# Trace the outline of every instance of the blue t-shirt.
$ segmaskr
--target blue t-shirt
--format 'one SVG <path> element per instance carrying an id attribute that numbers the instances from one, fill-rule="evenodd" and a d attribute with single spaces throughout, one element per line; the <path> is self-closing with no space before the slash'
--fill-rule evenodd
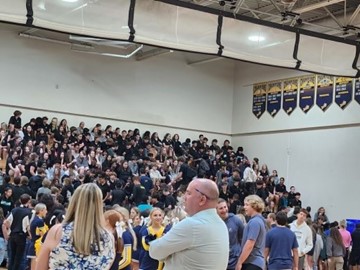
<path id="1" fill-rule="evenodd" d="M 266 232 L 265 221 L 263 217 L 259 214 L 254 216 L 253 216 L 245 227 L 241 246 L 244 247 L 247 240 L 254 240 L 255 242 L 254 246 L 251 252 L 248 257 L 244 262 L 244 264 L 252 264 L 257 266 L 263 269 L 265 264 L 263 253 L 265 248 L 265 242 Z"/>
<path id="2" fill-rule="evenodd" d="M 298 248 L 297 240 L 295 234 L 291 230 L 286 227 L 275 227 L 269 231 L 266 235 L 266 241 L 265 246 L 270 249 L 269 258 L 269 262 L 268 269 L 271 270 L 288 269 L 292 269 L 293 265 L 292 249 Z"/>
<path id="3" fill-rule="evenodd" d="M 228 229 L 229 237 L 229 245 L 230 243 L 228 269 L 235 269 L 239 256 L 241 252 L 241 241 L 243 234 L 244 226 L 242 222 L 239 217 L 238 217 L 232 213 L 229 213 L 229 215 L 225 222 Z"/>

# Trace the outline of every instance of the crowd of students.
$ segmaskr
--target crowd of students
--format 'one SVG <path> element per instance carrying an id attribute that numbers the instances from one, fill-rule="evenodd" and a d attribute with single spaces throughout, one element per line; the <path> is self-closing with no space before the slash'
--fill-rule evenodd
<path id="1" fill-rule="evenodd" d="M 0 217 L 1 223 L 11 214 L 14 207 L 24 205 L 20 200 L 25 193 L 31 197 L 25 204 L 34 207 L 34 216 L 28 220 L 32 242 L 28 245 L 33 246 L 43 238 L 48 227 L 62 221 L 62 217 L 76 189 L 82 184 L 96 182 L 101 190 L 105 209 L 109 210 L 121 206 L 121 221 L 125 222 L 122 228 L 129 232 L 129 240 L 124 242 L 123 255 L 120 261 L 121 269 L 129 269 L 132 261 L 132 269 L 136 269 L 140 254 L 136 250 L 146 249 L 146 245 L 139 236 L 141 226 L 144 222 L 141 218 L 150 217 L 152 226 L 160 226 L 159 221 L 168 220 L 167 223 L 175 223 L 185 216 L 181 207 L 185 188 L 195 176 L 211 179 L 218 185 L 220 196 L 229 206 L 229 212 L 236 214 L 243 212 L 244 198 L 254 193 L 264 201 L 266 207 L 264 211 L 265 215 L 287 210 L 290 221 L 302 207 L 301 195 L 293 186 L 288 190 L 283 177 L 279 177 L 275 169 L 271 173 L 265 164 L 260 165 L 258 158 L 250 159 L 246 156 L 242 147 L 233 148 L 227 139 L 220 146 L 215 138 L 210 142 L 203 134 L 194 140 L 188 138 L 182 142 L 178 134 L 171 135 L 167 132 L 161 140 L 157 132 L 146 131 L 141 134 L 139 130 L 120 130 L 109 125 L 104 128 L 101 123 L 89 128 L 82 121 L 77 127 L 68 125 L 66 119 L 59 120 L 54 116 L 48 124 L 48 117 L 37 117 L 24 124 L 21 117 L 22 113 L 16 110 L 8 123 L 2 122 L 0 129 L 0 157 L 5 165 L 0 177 L 1 187 Z M 324 212 L 320 210 L 316 215 L 314 230 L 330 222 Z M 16 248 L 9 245 L 8 256 L 18 263 L 24 262 L 15 255 L 20 256 Z M 108 213 L 109 226 L 116 232 L 114 217 L 116 213 Z M 7 239 L 10 222 L 4 222 L 2 238 Z M 33 248 L 26 252 L 30 259 L 36 258 L 36 253 Z M 6 243 L 0 240 L 0 261 Z M 155 212 L 148 213 L 153 209 L 159 209 Z M 24 269 L 25 262 L 19 269 Z M 142 269 L 153 269 L 142 266 Z M 14 219 L 12 223 L 19 221 Z"/>

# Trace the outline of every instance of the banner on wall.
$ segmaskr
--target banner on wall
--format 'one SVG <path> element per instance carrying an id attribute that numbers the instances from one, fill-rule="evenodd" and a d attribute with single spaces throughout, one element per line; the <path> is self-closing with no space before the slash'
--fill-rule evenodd
<path id="1" fill-rule="evenodd" d="M 353 85 L 353 80 L 352 78 L 344 77 L 336 77 L 335 80 L 335 102 L 341 109 L 345 109 L 350 102 L 352 101 Z"/>
<path id="2" fill-rule="evenodd" d="M 305 114 L 306 113 L 312 108 L 314 104 L 315 88 L 315 75 L 310 75 L 312 76 L 308 76 L 302 77 L 300 79 L 300 89 L 299 106 L 302 110 Z"/>
<path id="3" fill-rule="evenodd" d="M 258 84 L 253 86 L 253 106 L 252 110 L 254 115 L 259 119 L 261 116 L 265 111 L 266 101 L 266 84 Z"/>
<path id="4" fill-rule="evenodd" d="M 281 102 L 282 94 L 281 96 L 282 90 L 282 82 L 280 81 L 276 81 L 278 82 L 271 82 L 268 84 L 267 99 L 267 110 L 272 117 L 276 117 L 274 116 L 278 113 L 281 108 Z"/>
<path id="5" fill-rule="evenodd" d="M 290 80 L 285 80 L 283 83 L 283 110 L 289 115 L 294 111 L 297 106 L 298 88 L 298 79 L 288 79 Z"/>
<path id="6" fill-rule="evenodd" d="M 354 97 L 356 101 L 360 104 L 360 78 L 358 78 L 357 80 L 356 78 L 355 84 L 355 88 L 354 93 L 355 91 L 355 97 Z"/>
<path id="7" fill-rule="evenodd" d="M 324 112 L 326 111 L 333 102 L 334 89 L 333 82 L 333 77 L 325 75 L 317 75 L 317 88 L 316 103 L 319 108 Z"/>

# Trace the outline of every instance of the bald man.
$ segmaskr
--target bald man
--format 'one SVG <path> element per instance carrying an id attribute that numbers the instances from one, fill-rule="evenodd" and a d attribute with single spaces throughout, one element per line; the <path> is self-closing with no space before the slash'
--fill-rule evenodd
<path id="1" fill-rule="evenodd" d="M 229 239 L 227 227 L 216 211 L 219 196 L 219 192 L 217 186 L 213 181 L 206 179 L 194 179 L 188 186 L 185 195 L 184 204 L 188 217 L 183 220 L 175 226 L 166 234 L 162 237 L 150 243 L 150 256 L 157 260 L 165 261 L 165 266 L 164 270 L 195 270 L 199 269 L 214 270 L 219 270 L 227 268 L 229 252 Z"/>

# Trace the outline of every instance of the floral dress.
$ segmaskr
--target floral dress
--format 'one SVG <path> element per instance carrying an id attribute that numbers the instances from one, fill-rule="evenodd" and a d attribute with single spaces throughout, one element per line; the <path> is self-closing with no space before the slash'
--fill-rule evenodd
<path id="1" fill-rule="evenodd" d="M 73 229 L 73 223 L 69 223 L 62 226 L 62 236 L 59 244 L 51 251 L 49 259 L 49 269 L 64 270 L 71 270 L 73 269 L 80 270 L 84 269 L 89 270 L 105 270 L 110 268 L 115 257 L 114 241 L 113 237 L 110 233 L 105 230 L 101 232 L 100 237 L 100 250 L 94 248 L 91 255 L 85 256 L 77 253 L 72 243 L 71 236 Z"/>

